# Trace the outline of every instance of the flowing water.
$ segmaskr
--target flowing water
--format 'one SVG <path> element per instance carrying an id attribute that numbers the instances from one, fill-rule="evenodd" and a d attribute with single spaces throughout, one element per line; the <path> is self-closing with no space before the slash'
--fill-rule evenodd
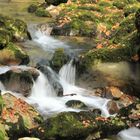
<path id="1" fill-rule="evenodd" d="M 81 110 L 77 109 L 74 109 L 66 106 L 65 103 L 70 100 L 79 100 L 86 104 L 87 105 L 89 109 L 99 108 L 102 112 L 102 115 L 107 117 L 110 116 L 110 115 L 107 108 L 107 104 L 109 100 L 104 98 L 89 95 L 94 91 L 92 91 L 79 87 L 75 84 L 76 71 L 75 65 L 73 64 L 73 60 L 72 60 L 66 64 L 60 69 L 59 74 L 54 71 L 49 67 L 46 68 L 51 76 L 51 78 L 47 75 L 38 70 L 39 74 L 40 74 L 36 81 L 34 81 L 34 82 L 30 96 L 26 98 L 21 96 L 24 100 L 33 105 L 37 108 L 44 117 L 49 117 L 57 113 L 65 111 L 73 111 L 78 112 Z M 71 49 L 71 46 L 70 46 L 65 43 L 51 37 L 50 36 L 43 33 L 39 30 L 40 31 L 32 31 L 32 35 L 33 39 L 34 40 L 29 43 L 34 43 L 38 45 L 35 47 L 39 47 L 45 52 L 52 52 L 52 56 L 56 48 L 58 48 Z M 135 128 L 130 128 L 132 129 L 125 130 L 119 133 L 118 135 L 118 139 L 123 140 L 138 140 L 140 135 L 140 130 L 139 130 Z M 53 80 L 61 85 L 63 89 L 63 95 L 65 95 L 61 97 L 57 97 L 55 87 L 51 84 L 54 82 L 50 80 Z M 11 67 L 2 67 L 1 65 L 0 70 L 0 74 L 4 73 L 13 68 L 13 66 Z M 1 93 L 5 93 L 5 88 L 1 82 L 0 83 L 0 88 L 3 92 Z M 23 66 L 15 66 L 15 68 L 27 69 L 31 67 Z M 13 93 L 14 95 L 19 96 L 19 94 Z M 73 94 L 73 96 L 69 95 Z"/>

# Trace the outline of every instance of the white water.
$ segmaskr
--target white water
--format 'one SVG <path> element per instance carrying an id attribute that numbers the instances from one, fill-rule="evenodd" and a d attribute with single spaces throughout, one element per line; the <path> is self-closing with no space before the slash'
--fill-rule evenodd
<path id="1" fill-rule="evenodd" d="M 36 45 L 37 43 L 39 48 L 40 46 L 43 50 L 48 51 L 53 51 L 58 48 L 69 48 L 70 46 L 65 43 L 54 38 L 49 35 L 48 32 L 50 32 L 50 28 L 47 29 L 49 30 L 43 31 L 40 29 L 38 29 L 34 24 L 34 26 L 32 25 L 29 29 L 32 37 L 32 41 L 36 43 Z"/>
<path id="2" fill-rule="evenodd" d="M 119 132 L 118 136 L 118 140 L 140 140 L 140 129 L 133 127 L 128 129 L 127 129 L 120 132 Z"/>
<path id="3" fill-rule="evenodd" d="M 94 108 L 100 108 L 102 111 L 102 115 L 106 116 L 110 116 L 109 115 L 106 105 L 108 101 L 109 100 L 98 97 L 92 96 L 89 95 L 90 91 L 78 87 L 73 85 L 68 82 L 71 81 L 75 81 L 75 77 L 72 75 L 66 72 L 67 74 L 62 75 L 66 71 L 70 71 L 72 65 L 71 61 L 70 63 L 65 65 L 65 69 L 63 68 L 61 69 L 61 76 L 57 75 L 50 67 L 49 69 L 54 76 L 55 79 L 55 75 L 60 80 L 59 82 L 61 83 L 64 91 L 64 95 L 68 95 L 68 96 L 58 97 L 55 96 L 55 89 L 53 89 L 53 88 L 45 75 L 40 72 L 40 75 L 35 83 L 33 87 L 31 96 L 29 97 L 28 98 L 26 101 L 31 104 L 36 105 L 37 109 L 45 116 L 49 116 L 53 114 L 65 111 L 81 111 L 77 109 L 68 108 L 65 104 L 67 101 L 72 100 L 79 100 L 85 103 L 89 108 L 89 109 Z M 69 95 L 70 94 L 77 94 L 73 96 L 69 96 Z M 66 76 L 67 78 L 64 77 Z M 50 86 L 47 86 L 48 85 Z"/>
<path id="4" fill-rule="evenodd" d="M 73 66 L 72 62 L 73 64 L 73 60 L 71 60 L 70 63 L 67 64 L 62 67 L 59 72 L 60 78 L 65 80 L 66 81 L 70 84 L 73 85 L 75 85 L 75 78 L 76 70 L 75 66 Z"/>

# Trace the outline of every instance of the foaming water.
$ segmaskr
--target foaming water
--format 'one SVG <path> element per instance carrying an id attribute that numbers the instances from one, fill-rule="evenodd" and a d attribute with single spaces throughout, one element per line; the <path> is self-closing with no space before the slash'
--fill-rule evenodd
<path id="1" fill-rule="evenodd" d="M 53 115 L 54 114 L 65 111 L 75 111 L 77 112 L 81 110 L 77 109 L 74 109 L 66 106 L 65 103 L 70 100 L 79 100 L 86 104 L 89 108 L 90 109 L 94 108 L 98 108 L 102 110 L 102 115 L 107 116 L 111 115 L 108 113 L 107 106 L 108 99 L 98 97 L 94 96 L 90 96 L 90 91 L 87 90 L 76 86 L 75 83 L 75 73 L 76 69 L 71 60 L 68 64 L 64 65 L 60 70 L 59 74 L 55 73 L 50 67 L 47 67 L 48 72 L 47 70 L 46 75 L 45 75 L 40 71 L 38 69 L 39 75 L 32 88 L 31 94 L 30 96 L 26 98 L 21 95 L 23 94 L 15 93 L 11 93 L 14 95 L 18 97 L 20 97 L 26 101 L 30 104 L 34 105 L 40 112 L 44 117 Z M 0 67 L 0 74 L 6 73 L 7 71 L 15 69 L 27 70 L 31 68 L 32 67 L 22 66 L 8 66 L 4 67 Z M 56 90 L 54 85 L 53 87 L 53 80 L 61 85 L 63 89 L 63 95 L 65 96 L 59 97 L 56 96 Z M 0 81 L 0 89 L 4 91 L 5 89 L 2 83 Z M 2 93 L 6 93 L 6 91 Z M 73 95 L 75 96 L 70 96 Z"/>
<path id="2" fill-rule="evenodd" d="M 118 140 L 140 140 L 140 129 L 133 127 L 122 131 L 118 133 Z"/>
<path id="3" fill-rule="evenodd" d="M 70 63 L 67 64 L 62 67 L 59 72 L 60 77 L 66 81 L 70 84 L 75 85 L 75 79 L 76 69 L 74 65 L 73 64 L 73 60 L 71 60 Z"/>
<path id="4" fill-rule="evenodd" d="M 64 71 L 70 71 L 69 68 L 70 70 L 72 66 L 72 62 L 69 62 L 71 63 L 65 65 L 66 68 L 64 70 L 62 67 L 61 71 L 61 75 L 60 76 L 55 73 L 50 67 L 49 70 L 54 77 L 52 78 L 56 78 L 63 88 L 63 97 L 57 97 L 55 91 L 55 90 L 51 85 L 51 83 L 44 74 L 40 72 L 40 75 L 35 83 L 33 87 L 31 96 L 27 98 L 27 102 L 36 106 L 43 116 L 50 116 L 56 113 L 62 112 L 65 111 L 76 111 L 76 112 L 80 111 L 79 109 L 75 109 L 67 107 L 65 104 L 67 101 L 72 100 L 79 100 L 85 103 L 89 108 L 90 109 L 94 108 L 98 108 L 102 110 L 102 115 L 107 116 L 111 115 L 108 112 L 107 107 L 107 103 L 109 100 L 94 96 L 90 96 L 89 93 L 91 92 L 87 90 L 79 87 L 75 86 L 73 82 L 71 83 L 68 81 L 74 81 L 75 77 L 72 75 L 68 73 L 63 75 Z M 71 94 L 74 94 L 74 96 L 71 96 Z M 51 86 L 51 91 L 50 89 Z"/>
<path id="5" fill-rule="evenodd" d="M 31 25 L 33 26 L 29 28 L 32 38 L 32 42 L 33 41 L 38 44 L 38 47 L 41 47 L 43 50 L 48 51 L 53 51 L 58 48 L 69 48 L 70 46 L 63 42 L 52 37 L 48 34 L 49 31 L 47 30 L 51 30 L 49 28 L 45 30 L 42 30 L 36 27 L 38 25 Z"/>

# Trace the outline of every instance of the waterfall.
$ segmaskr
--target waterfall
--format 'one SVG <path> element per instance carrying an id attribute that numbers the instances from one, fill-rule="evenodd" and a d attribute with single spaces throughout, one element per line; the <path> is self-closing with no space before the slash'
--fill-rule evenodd
<path id="1" fill-rule="evenodd" d="M 33 96 L 37 98 L 43 97 L 54 96 L 56 95 L 55 92 L 54 88 L 52 87 L 48 80 L 43 73 L 39 71 L 39 76 L 36 82 L 35 81 L 32 89 L 31 96 Z"/>
<path id="2" fill-rule="evenodd" d="M 75 85 L 75 79 L 76 69 L 74 65 L 73 64 L 73 60 L 72 60 L 67 64 L 66 64 L 61 68 L 59 72 L 60 78 L 61 78 L 67 82 L 72 85 Z"/>
<path id="3" fill-rule="evenodd" d="M 52 29 L 48 28 L 46 30 L 46 26 L 45 29 L 43 26 L 42 29 L 39 29 L 35 26 L 37 25 L 31 25 L 33 26 L 29 27 L 29 31 L 30 31 L 32 37 L 32 41 L 36 43 L 36 45 L 37 43 L 39 48 L 40 46 L 43 50 L 51 52 L 49 51 L 53 51 L 58 48 L 69 48 L 70 46 L 66 44 L 66 43 L 52 37 L 48 35 L 48 32 Z"/>

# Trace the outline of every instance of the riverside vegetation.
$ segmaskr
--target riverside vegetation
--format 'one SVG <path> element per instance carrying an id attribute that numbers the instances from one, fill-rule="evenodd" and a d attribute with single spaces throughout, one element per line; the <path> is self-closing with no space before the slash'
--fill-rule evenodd
<path id="1" fill-rule="evenodd" d="M 94 94 L 90 95 L 91 99 L 95 94 L 98 98 L 109 99 L 107 105 L 107 109 L 110 115 L 105 117 L 102 110 L 97 107 L 92 108 L 82 101 L 73 99 L 70 100 L 65 103 L 64 107 L 81 110 L 77 112 L 73 111 L 64 111 L 56 113 L 50 116 L 45 116 L 41 114 L 37 104 L 29 104 L 27 97 L 31 96 L 35 84 L 42 73 L 47 76 L 53 88 L 56 90 L 57 100 L 66 96 L 76 96 L 77 93 L 68 94 L 64 95 L 64 88 L 61 82 L 61 75 L 58 79 L 58 75 L 53 73 L 48 67 L 49 66 L 54 69 L 56 73 L 58 73 L 61 67 L 66 64 L 68 66 L 67 62 L 71 60 L 71 56 L 67 54 L 63 48 L 59 48 L 55 49 L 51 60 L 39 61 L 34 68 L 30 63 L 30 56 L 24 46 L 24 42 L 32 40 L 32 36 L 28 29 L 26 21 L 8 16 L 3 13 L 0 13 L 0 93 L 0 140 L 14 140 L 19 139 L 22 137 L 31 137 L 27 139 L 32 139 L 33 136 L 41 139 L 39 140 L 63 140 L 61 139 L 70 140 L 74 139 L 77 140 L 112 140 L 116 139 L 116 135 L 122 130 L 133 127 L 140 128 L 140 92 L 139 85 L 131 84 L 125 85 L 120 82 L 120 85 L 109 84 L 108 86 L 96 88 Z M 129 63 L 133 63 L 138 64 L 140 60 L 140 0 L 57 0 L 50 0 L 40 1 L 36 1 L 30 1 L 31 3 L 26 7 L 27 15 L 31 15 L 35 18 L 44 19 L 47 23 L 41 22 L 43 23 L 37 27 L 44 31 L 44 27 L 51 28 L 50 35 L 55 36 L 79 37 L 86 38 L 94 42 L 93 47 L 84 51 L 82 51 L 70 62 L 71 66 L 76 65 L 78 76 L 82 77 L 85 73 L 92 74 L 92 67 L 98 63 L 109 62 L 118 62 L 125 61 Z M 18 96 L 14 95 L 18 92 Z M 46 112 L 50 110 L 46 108 Z M 22 99 L 20 97 L 22 93 Z"/>

